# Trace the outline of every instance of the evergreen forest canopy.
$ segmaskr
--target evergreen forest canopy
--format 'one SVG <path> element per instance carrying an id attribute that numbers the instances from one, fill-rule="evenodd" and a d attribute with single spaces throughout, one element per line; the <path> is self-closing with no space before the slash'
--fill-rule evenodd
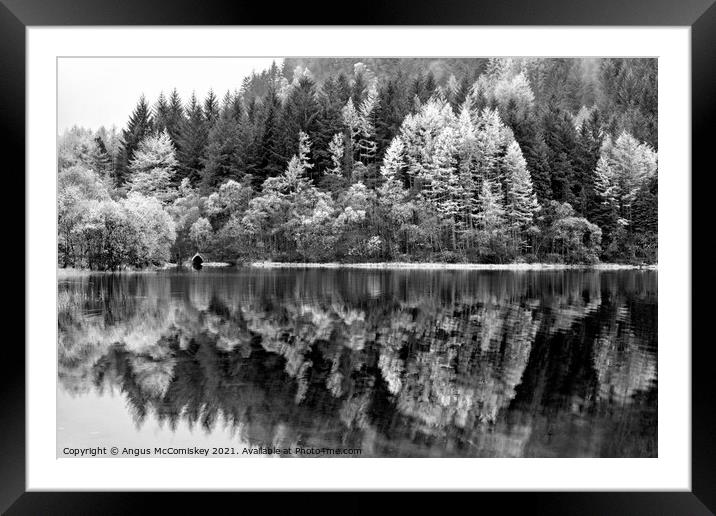
<path id="1" fill-rule="evenodd" d="M 245 79 L 239 87 L 220 98 L 212 90 L 205 99 L 181 99 L 176 89 L 151 103 L 142 95 L 123 130 L 73 128 L 60 135 L 58 153 L 59 265 L 105 270 L 183 262 L 197 251 L 209 254 L 213 259 L 234 262 L 267 259 L 278 261 L 386 261 L 595 263 L 599 261 L 654 264 L 657 258 L 657 60 L 653 59 L 551 59 L 537 58 L 449 59 L 290 59 Z"/>

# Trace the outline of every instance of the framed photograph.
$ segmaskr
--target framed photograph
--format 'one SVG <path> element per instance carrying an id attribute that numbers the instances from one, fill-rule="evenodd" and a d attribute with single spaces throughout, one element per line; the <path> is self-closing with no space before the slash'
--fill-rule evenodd
<path id="1" fill-rule="evenodd" d="M 142 512 L 149 494 L 187 511 L 187 499 L 170 499 L 176 492 L 335 491 L 465 491 L 514 511 L 539 504 L 549 514 L 710 514 L 716 510 L 712 355 L 709 339 L 696 338 L 693 312 L 708 306 L 692 295 L 692 270 L 709 271 L 692 249 L 692 222 L 711 219 L 691 196 L 707 195 L 708 185 L 691 171 L 705 165 L 713 131 L 716 9 L 710 1 L 588 4 L 559 2 L 432 5 L 373 6 L 344 26 L 312 20 L 297 7 L 253 6 L 251 12 L 219 3 L 153 3 L 5 1 L 0 7 L 4 145 L 24 174 L 25 210 L 25 349 L 9 349 L 3 390 L 2 509 L 10 514 Z"/>

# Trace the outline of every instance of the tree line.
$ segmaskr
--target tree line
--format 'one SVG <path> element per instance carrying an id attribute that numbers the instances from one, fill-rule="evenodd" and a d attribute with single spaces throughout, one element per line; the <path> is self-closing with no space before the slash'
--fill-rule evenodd
<path id="1" fill-rule="evenodd" d="M 59 265 L 108 269 L 184 260 L 198 250 L 222 260 L 341 261 L 399 261 L 498 262 L 527 261 L 593 263 L 599 260 L 655 263 L 657 254 L 657 174 L 656 59 L 509 59 L 432 60 L 434 61 L 402 60 L 289 60 L 246 78 L 240 88 L 219 98 L 212 90 L 202 101 L 194 95 L 185 103 L 176 90 L 150 104 L 142 95 L 123 130 L 71 128 L 60 137 L 58 153 L 59 183 Z"/>

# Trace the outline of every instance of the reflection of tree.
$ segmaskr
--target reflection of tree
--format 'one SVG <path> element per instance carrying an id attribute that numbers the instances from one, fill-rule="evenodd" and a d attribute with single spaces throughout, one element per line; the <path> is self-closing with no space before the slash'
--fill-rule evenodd
<path id="1" fill-rule="evenodd" d="M 182 421 L 211 431 L 219 421 L 228 424 L 248 442 L 265 445 L 363 446 L 365 454 L 414 456 L 654 455 L 656 434 L 643 426 L 655 421 L 656 363 L 656 274 L 638 273 L 639 281 L 613 273 L 583 272 L 533 274 L 448 272 L 278 271 L 226 274 L 85 276 L 60 283 L 59 379 L 64 388 L 77 393 L 108 388 L 121 390 L 138 425 L 151 416 L 175 429 Z"/>

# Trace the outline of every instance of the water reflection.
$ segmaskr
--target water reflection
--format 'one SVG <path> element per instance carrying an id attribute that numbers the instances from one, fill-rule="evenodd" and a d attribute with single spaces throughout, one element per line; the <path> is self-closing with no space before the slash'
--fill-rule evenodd
<path id="1" fill-rule="evenodd" d="M 136 433 L 146 426 L 159 424 L 175 432 L 190 427 L 211 435 L 229 427 L 237 443 L 265 446 L 361 447 L 365 456 L 543 457 L 612 456 L 656 456 L 657 366 L 657 273 L 653 271 L 569 271 L 531 272 L 308 270 L 260 270 L 214 271 L 206 269 L 200 273 L 88 275 L 59 280 L 59 389 L 72 395 L 57 399 L 64 413 L 80 410 L 82 397 L 109 397 L 109 393 L 121 393 L 127 403 L 101 417 L 134 420 Z M 82 435 L 61 435 L 73 447 L 82 442 Z"/>

